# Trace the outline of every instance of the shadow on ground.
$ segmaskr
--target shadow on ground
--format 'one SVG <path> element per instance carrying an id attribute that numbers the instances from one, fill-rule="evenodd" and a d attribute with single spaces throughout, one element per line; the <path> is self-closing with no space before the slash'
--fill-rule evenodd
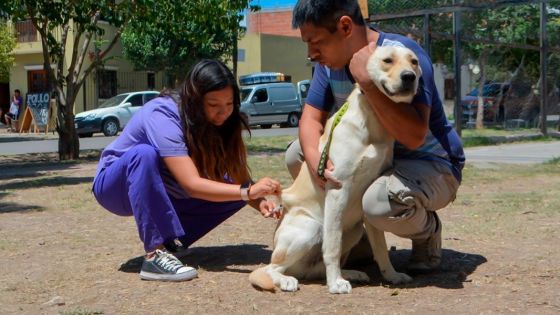
<path id="1" fill-rule="evenodd" d="M 196 268 L 202 268 L 207 271 L 218 272 L 226 271 L 233 272 L 247 273 L 250 271 L 243 269 L 232 268 L 229 266 L 268 264 L 272 252 L 268 248 L 268 246 L 260 244 L 240 244 L 235 245 L 204 247 L 192 247 L 186 250 L 186 252 L 177 254 L 181 261 Z M 139 273 L 143 260 L 143 256 L 139 256 L 131 259 L 121 265 L 118 271 L 133 273 Z"/>
<path id="2" fill-rule="evenodd" d="M 0 137 L 0 143 L 16 142 L 31 141 L 36 141 L 49 139 L 45 136 L 21 136 L 16 133 L 15 133 L 13 134 L 12 134 Z"/>
<path id="3" fill-rule="evenodd" d="M 467 276 L 471 274 L 480 266 L 488 261 L 483 255 L 459 252 L 449 249 L 443 249 L 443 263 L 438 269 L 428 273 L 418 274 L 409 274 L 414 278 L 413 282 L 402 285 L 392 285 L 383 280 L 376 264 L 370 262 L 355 264 L 347 268 L 366 272 L 370 277 L 370 283 L 352 285 L 356 287 L 362 286 L 381 285 L 388 286 L 396 289 L 401 288 L 437 287 L 448 289 L 462 289 L 465 282 L 470 282 Z M 250 270 L 234 268 L 230 266 L 257 265 L 269 263 L 271 252 L 265 245 L 255 244 L 244 244 L 240 245 L 209 247 L 196 247 L 188 249 L 186 255 L 181 256 L 181 261 L 196 268 L 202 268 L 208 271 L 219 272 L 224 271 L 244 273 L 249 273 Z M 391 259 L 396 270 L 400 272 L 406 272 L 406 266 L 411 250 L 399 250 L 390 252 Z M 143 260 L 143 255 L 131 259 L 120 266 L 119 271 L 133 273 L 139 273 Z M 319 281 L 302 281 L 303 284 L 316 283 L 324 283 L 324 279 Z"/>
<path id="4" fill-rule="evenodd" d="M 462 289 L 464 286 L 464 282 L 470 282 L 467 277 L 471 274 L 481 265 L 488 261 L 484 256 L 477 254 L 459 252 L 451 249 L 443 249 L 442 254 L 442 263 L 440 267 L 430 272 L 422 273 L 412 273 L 407 270 L 407 265 L 411 250 L 396 250 L 390 251 L 390 257 L 394 267 L 397 271 L 406 273 L 413 277 L 413 282 L 402 285 L 393 285 L 383 280 L 376 264 L 363 264 L 350 266 L 349 269 L 354 269 L 366 272 L 370 277 L 371 281 L 368 285 L 374 284 L 379 285 L 383 285 L 395 288 L 416 288 L 432 286 L 447 289 Z"/>
<path id="5" fill-rule="evenodd" d="M 19 212 L 44 211 L 46 207 L 43 207 L 35 205 L 26 205 L 15 203 L 7 202 L 9 203 L 0 202 L 0 214 L 4 213 Z"/>
<path id="6" fill-rule="evenodd" d="M 80 163 L 87 162 L 95 162 L 99 160 L 100 152 L 99 150 L 84 150 L 80 152 L 80 160 L 74 160 L 60 161 L 58 158 L 58 153 L 37 153 L 22 155 L 0 155 L 0 180 L 9 179 L 44 176 L 48 173 L 67 170 L 80 167 Z"/>
<path id="7" fill-rule="evenodd" d="M 44 177 L 36 179 L 32 179 L 24 180 L 2 184 L 0 184 L 0 191 L 5 190 L 16 190 L 36 188 L 47 187 L 51 187 L 72 185 L 76 185 L 84 183 L 92 183 L 94 178 L 90 176 L 80 177 L 75 177 L 55 176 L 53 177 Z"/>

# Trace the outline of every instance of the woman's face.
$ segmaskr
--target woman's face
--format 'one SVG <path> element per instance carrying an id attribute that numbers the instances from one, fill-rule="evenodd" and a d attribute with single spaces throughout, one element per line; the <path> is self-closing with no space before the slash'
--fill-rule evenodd
<path id="1" fill-rule="evenodd" d="M 203 98 L 203 106 L 205 114 L 207 121 L 216 126 L 221 126 L 229 117 L 232 114 L 234 106 L 233 103 L 234 101 L 233 88 L 229 86 L 223 89 L 210 92 L 206 93 Z"/>

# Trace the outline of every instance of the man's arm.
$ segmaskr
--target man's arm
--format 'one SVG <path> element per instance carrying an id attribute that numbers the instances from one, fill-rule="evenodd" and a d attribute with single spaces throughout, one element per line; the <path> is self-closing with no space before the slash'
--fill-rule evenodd
<path id="1" fill-rule="evenodd" d="M 430 107 L 425 104 L 416 103 L 412 104 L 396 103 L 391 100 L 377 88 L 370 78 L 366 70 L 367 61 L 373 50 L 373 46 L 369 45 L 355 53 L 350 63 L 350 70 L 354 78 L 361 88 L 376 114 L 380 122 L 393 138 L 411 150 L 415 149 L 422 145 L 428 131 L 428 127 L 430 112 Z"/>
<path id="2" fill-rule="evenodd" d="M 321 154 L 319 151 L 319 144 L 320 138 L 324 131 L 324 126 L 329 114 L 310 105 L 306 104 L 303 109 L 302 117 L 301 117 L 299 129 L 299 135 L 300 145 L 305 158 L 305 160 L 310 170 L 316 179 L 316 180 L 321 181 L 317 174 L 317 169 Z"/>

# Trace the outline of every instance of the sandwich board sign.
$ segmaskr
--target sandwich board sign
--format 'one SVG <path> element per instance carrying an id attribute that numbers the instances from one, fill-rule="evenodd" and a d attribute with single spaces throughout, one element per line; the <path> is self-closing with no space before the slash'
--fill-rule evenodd
<path id="1" fill-rule="evenodd" d="M 40 130 L 45 130 L 45 132 L 48 132 L 50 114 L 51 114 L 49 110 L 50 96 L 48 92 L 42 93 L 28 93 L 26 96 L 26 110 L 25 110 L 21 125 L 20 132 L 24 132 L 25 131 L 29 132 L 32 125 L 34 133 Z"/>

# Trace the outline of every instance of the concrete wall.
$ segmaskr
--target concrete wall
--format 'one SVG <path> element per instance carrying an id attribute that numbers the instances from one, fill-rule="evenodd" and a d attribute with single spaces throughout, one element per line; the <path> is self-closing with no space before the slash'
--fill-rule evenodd
<path id="1" fill-rule="evenodd" d="M 261 37 L 259 34 L 251 33 L 247 33 L 242 39 L 238 41 L 238 50 L 244 50 L 245 57 L 243 61 L 238 61 L 237 66 L 237 75 L 239 76 L 247 74 L 261 71 Z"/>
<path id="2" fill-rule="evenodd" d="M 312 63 L 307 60 L 307 48 L 306 44 L 302 42 L 300 38 L 262 34 L 262 71 L 271 71 L 280 72 L 292 76 L 292 82 L 296 82 L 302 80 L 311 78 L 312 70 Z"/>
<path id="3" fill-rule="evenodd" d="M 245 49 L 245 61 L 238 61 L 237 75 L 240 76 L 256 72 L 279 72 L 292 76 L 292 82 L 296 82 L 302 80 L 311 78 L 312 68 L 312 64 L 307 59 L 307 46 L 297 37 L 249 33 L 238 42 L 238 49 Z"/>

